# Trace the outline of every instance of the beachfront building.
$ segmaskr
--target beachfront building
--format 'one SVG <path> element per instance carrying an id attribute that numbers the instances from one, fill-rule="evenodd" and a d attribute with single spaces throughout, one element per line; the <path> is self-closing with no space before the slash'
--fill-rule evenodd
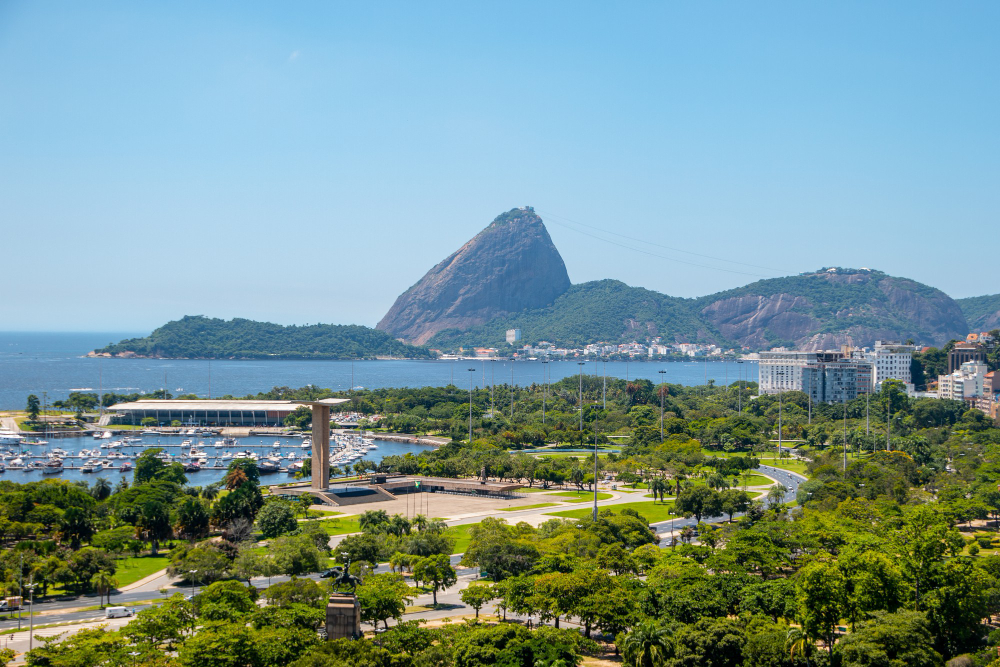
<path id="1" fill-rule="evenodd" d="M 760 393 L 773 394 L 791 391 L 802 391 L 808 394 L 814 403 L 845 402 L 870 391 L 873 369 L 870 363 L 862 359 L 855 359 L 841 351 L 796 351 L 780 348 L 759 354 Z"/>
<path id="2" fill-rule="evenodd" d="M 167 426 L 176 421 L 183 425 L 200 426 L 282 426 L 285 418 L 302 405 L 298 402 L 278 400 L 140 400 L 132 402 L 114 404 L 107 409 L 111 416 L 110 424 L 141 424 L 144 418 L 154 418 L 158 425 Z M 342 402 L 348 399 L 330 399 L 331 401 Z"/>

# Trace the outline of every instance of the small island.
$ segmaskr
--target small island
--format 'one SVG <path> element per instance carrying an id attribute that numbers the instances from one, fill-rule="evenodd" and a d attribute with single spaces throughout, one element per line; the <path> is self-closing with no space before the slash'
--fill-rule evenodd
<path id="1" fill-rule="evenodd" d="M 88 356 L 187 359 L 371 359 L 381 358 L 427 359 L 435 357 L 426 347 L 410 345 L 399 341 L 390 334 L 360 325 L 343 325 L 323 324 L 287 326 L 238 318 L 226 320 L 201 316 L 186 316 L 178 320 L 169 322 L 153 331 L 149 336 L 124 340 L 90 352 Z"/>

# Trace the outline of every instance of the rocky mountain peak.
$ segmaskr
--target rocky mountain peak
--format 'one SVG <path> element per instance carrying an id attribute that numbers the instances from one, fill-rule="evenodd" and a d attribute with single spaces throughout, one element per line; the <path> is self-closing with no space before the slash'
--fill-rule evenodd
<path id="1" fill-rule="evenodd" d="M 401 295 L 376 327 L 414 344 L 423 344 L 438 332 L 448 329 L 464 330 L 499 316 L 547 306 L 571 286 L 564 262 L 553 244 L 541 219 L 531 207 L 525 206 L 502 213 L 477 235 L 425 274 L 423 278 Z"/>

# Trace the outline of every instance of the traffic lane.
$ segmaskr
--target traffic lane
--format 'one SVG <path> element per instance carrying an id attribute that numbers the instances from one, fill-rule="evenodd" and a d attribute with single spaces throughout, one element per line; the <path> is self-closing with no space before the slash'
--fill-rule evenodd
<path id="1" fill-rule="evenodd" d="M 770 466 L 760 465 L 759 470 L 783 485 L 786 490 L 783 501 L 787 503 L 795 500 L 798 486 L 807 479 L 803 476 Z M 693 518 L 685 518 L 679 517 L 675 519 L 649 524 L 661 539 L 660 545 L 662 549 L 669 546 L 670 531 L 677 532 L 687 526 L 696 527 L 698 522 Z M 727 519 L 726 515 L 703 517 L 701 522 L 710 523 L 716 523 Z M 742 517 L 742 513 L 734 514 L 734 518 Z M 670 530 L 661 531 L 664 527 Z"/>

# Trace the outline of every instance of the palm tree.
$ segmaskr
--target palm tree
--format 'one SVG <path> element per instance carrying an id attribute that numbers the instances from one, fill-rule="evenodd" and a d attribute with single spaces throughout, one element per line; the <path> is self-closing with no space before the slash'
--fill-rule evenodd
<path id="1" fill-rule="evenodd" d="M 645 621 L 635 626 L 626 636 L 622 643 L 623 663 L 629 667 L 655 667 L 664 663 L 672 652 L 672 645 L 669 630 L 653 621 Z"/>
<path id="2" fill-rule="evenodd" d="M 428 519 L 426 515 L 422 514 L 417 514 L 412 521 L 412 525 L 418 532 L 422 532 L 426 530 L 428 525 Z"/>
<path id="3" fill-rule="evenodd" d="M 775 485 L 771 486 L 767 495 L 768 506 L 773 508 L 778 506 L 783 502 L 785 493 L 784 487 L 776 483 Z"/>
<path id="4" fill-rule="evenodd" d="M 231 491 L 237 488 L 242 484 L 247 481 L 247 476 L 244 470 L 238 466 L 232 466 L 223 479 L 227 489 Z"/>
<path id="5" fill-rule="evenodd" d="M 219 488 L 217 484 L 211 484 L 206 486 L 201 489 L 201 497 L 205 499 L 210 501 L 214 499 L 218 496 Z"/>
<path id="6" fill-rule="evenodd" d="M 800 627 L 792 627 L 787 631 L 786 642 L 790 652 L 790 657 L 794 660 L 797 655 L 801 655 L 805 660 L 807 667 L 809 664 L 809 651 L 812 645 L 807 636 Z"/>
<path id="7" fill-rule="evenodd" d="M 91 490 L 91 495 L 100 502 L 108 498 L 112 493 L 113 488 L 109 481 L 105 478 L 99 477 L 95 482 Z"/>
<path id="8" fill-rule="evenodd" d="M 118 580 L 109 572 L 103 570 L 98 572 L 91 577 L 90 582 L 100 594 L 100 606 L 103 607 L 104 596 L 107 592 L 109 602 L 111 590 L 118 585 Z"/>

